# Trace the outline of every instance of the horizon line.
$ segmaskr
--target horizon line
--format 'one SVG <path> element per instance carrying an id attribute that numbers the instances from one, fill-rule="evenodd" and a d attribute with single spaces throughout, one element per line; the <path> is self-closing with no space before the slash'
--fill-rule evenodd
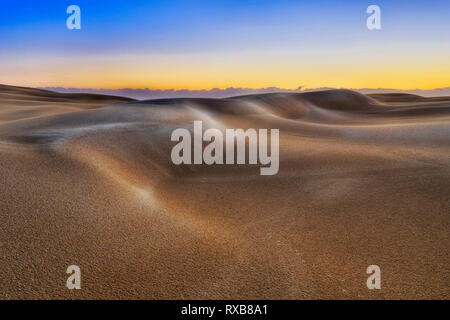
<path id="1" fill-rule="evenodd" d="M 295 92 L 300 93 L 325 90 L 350 90 L 366 94 L 389 93 L 403 93 L 421 95 L 425 97 L 450 96 L 450 86 L 446 87 L 430 89 L 405 89 L 383 88 L 345 88 L 327 87 L 309 88 L 300 86 L 296 89 L 281 88 L 276 86 L 260 88 L 229 87 L 224 89 L 220 88 L 202 89 L 177 89 L 173 88 L 169 89 L 130 88 L 119 88 L 115 89 L 101 88 L 83 88 L 61 87 L 41 87 L 34 87 L 40 89 L 49 90 L 61 93 L 89 93 L 98 94 L 117 95 L 140 100 L 145 99 L 178 98 L 223 98 L 241 95 L 283 92 Z"/>

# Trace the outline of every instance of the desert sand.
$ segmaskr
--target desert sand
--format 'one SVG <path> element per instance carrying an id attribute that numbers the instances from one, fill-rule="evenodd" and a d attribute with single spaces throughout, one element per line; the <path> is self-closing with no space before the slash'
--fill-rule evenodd
<path id="1" fill-rule="evenodd" d="M 449 199 L 450 181 L 450 99 L 399 94 L 365 95 L 346 90 L 333 90 L 307 93 L 286 93 L 236 97 L 227 99 L 174 99 L 141 101 L 109 96 L 55 93 L 48 91 L 2 85 L 0 91 L 0 299 L 270 299 L 420 299 L 450 299 L 449 239 L 450 221 Z M 214 166 L 198 165 L 173 165 L 170 158 L 172 129 L 183 127 L 192 130 L 193 120 L 202 120 L 205 126 L 213 128 L 280 128 L 280 170 L 276 176 L 259 176 L 259 165 Z M 381 268 L 382 290 L 368 290 L 366 268 L 373 263 Z M 66 268 L 73 264 L 81 267 L 81 290 L 68 290 Z"/>

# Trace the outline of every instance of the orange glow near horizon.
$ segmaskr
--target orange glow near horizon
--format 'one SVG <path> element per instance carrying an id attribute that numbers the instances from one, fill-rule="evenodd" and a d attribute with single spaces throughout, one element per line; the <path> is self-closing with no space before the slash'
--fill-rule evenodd
<path id="1" fill-rule="evenodd" d="M 265 53 L 255 52 L 225 53 L 207 54 L 203 53 L 155 55 L 124 55 L 72 57 L 24 57 L 16 63 L 0 64 L 2 71 L 0 75 L 0 83 L 15 85 L 37 87 L 52 87 L 110 89 L 130 88 L 135 89 L 169 89 L 208 90 L 214 88 L 224 89 L 229 87 L 254 89 L 270 87 L 277 87 L 286 89 L 331 87 L 336 88 L 384 88 L 404 90 L 422 89 L 427 90 L 450 87 L 450 62 L 444 53 L 435 56 L 433 60 L 425 60 L 419 54 L 403 57 L 400 53 L 387 57 L 380 55 L 378 59 L 373 59 L 378 55 L 352 54 L 344 51 L 299 53 L 274 51 Z"/>

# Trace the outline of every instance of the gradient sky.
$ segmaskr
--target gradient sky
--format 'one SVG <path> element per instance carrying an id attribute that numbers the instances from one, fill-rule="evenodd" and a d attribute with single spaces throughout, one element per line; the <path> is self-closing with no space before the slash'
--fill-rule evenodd
<path id="1" fill-rule="evenodd" d="M 332 1 L 236 0 L 178 1 L 153 0 L 106 1 L 100 0 L 42 1 L 2 0 L 0 4 L 0 83 L 36 87 L 53 86 L 80 88 L 99 88 L 202 89 L 236 87 L 255 88 L 274 86 L 293 89 L 302 86 L 310 88 L 326 87 L 365 88 L 430 89 L 450 86 L 450 0 Z M 366 28 L 366 7 L 374 3 L 381 7 L 382 30 L 371 31 Z M 67 30 L 66 25 L 66 8 L 73 3 L 81 7 L 82 30 Z"/>

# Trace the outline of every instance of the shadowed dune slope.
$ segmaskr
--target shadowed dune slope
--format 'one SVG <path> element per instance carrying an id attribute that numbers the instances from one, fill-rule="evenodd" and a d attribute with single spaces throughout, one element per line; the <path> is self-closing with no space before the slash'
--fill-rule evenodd
<path id="1" fill-rule="evenodd" d="M 110 298 L 271 299 L 336 298 L 341 299 L 380 298 L 449 298 L 449 227 L 448 192 L 450 188 L 450 103 L 447 98 L 428 100 L 420 97 L 379 95 L 366 96 L 347 90 L 334 90 L 309 93 L 281 93 L 218 99 L 171 99 L 132 102 L 125 98 L 87 95 L 64 95 L 34 89 L 0 86 L 0 256 L 0 298 Z M 202 120 L 204 128 L 280 129 L 280 169 L 276 176 L 260 176 L 260 165 L 174 165 L 171 161 L 171 131 L 181 127 L 193 130 L 193 120 Z M 66 288 L 66 267 L 73 264 L 80 266 L 82 273 L 82 289 L 71 291 Z M 368 290 L 366 268 L 374 263 L 382 269 L 382 290 Z"/>
<path id="2" fill-rule="evenodd" d="M 0 84 L 0 123 L 9 121 L 48 115 L 101 107 L 113 104 L 134 101 L 131 99 L 122 97 L 91 94 L 66 94 L 33 88 L 10 86 Z"/>
<path id="3" fill-rule="evenodd" d="M 379 94 L 369 94 L 369 96 L 378 101 L 389 103 L 397 103 L 395 102 L 402 103 L 426 103 L 441 102 L 446 101 L 446 102 L 450 101 L 450 97 L 424 97 L 417 95 L 412 94 L 396 93 L 383 93 Z"/>

